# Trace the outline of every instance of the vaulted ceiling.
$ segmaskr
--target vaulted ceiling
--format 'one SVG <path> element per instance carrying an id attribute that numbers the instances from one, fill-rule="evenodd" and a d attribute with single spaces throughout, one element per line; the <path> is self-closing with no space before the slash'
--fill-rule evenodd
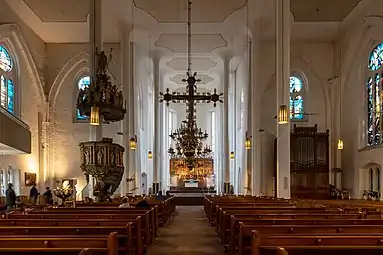
<path id="1" fill-rule="evenodd" d="M 247 0 L 193 0 L 192 5 L 193 10 L 192 17 L 193 22 L 200 23 L 222 23 L 229 15 L 246 6 Z M 134 0 L 135 6 L 147 12 L 148 13 L 159 22 L 164 23 L 164 22 L 169 23 L 185 22 L 185 18 L 187 17 L 187 1 L 183 0 Z"/>
<path id="2" fill-rule="evenodd" d="M 23 0 L 34 13 L 44 22 L 86 22 L 89 11 L 89 0 L 48 0 Z"/>
<path id="3" fill-rule="evenodd" d="M 344 20 L 347 16 L 362 0 L 291 0 L 291 10 L 294 15 L 295 22 L 340 22 Z"/>
<path id="4" fill-rule="evenodd" d="M 274 0 L 192 0 L 193 38 L 192 36 L 193 70 L 201 72 L 200 77 L 204 86 L 208 87 L 219 84 L 219 73 L 222 68 L 219 56 L 221 52 L 229 51 L 234 52 L 243 52 L 247 37 L 246 24 L 261 19 L 262 23 L 263 37 L 273 36 L 274 9 Z M 163 52 L 166 56 L 161 63 L 167 82 L 176 86 L 181 86 L 187 66 L 186 54 L 187 50 L 186 20 L 187 16 L 187 0 L 102 0 L 103 34 L 105 42 L 119 42 L 122 28 L 127 27 L 134 22 L 135 28 L 147 31 L 151 46 Z M 89 10 L 89 0 L 5 0 L 12 9 L 45 41 L 49 43 L 88 42 L 88 26 L 87 21 Z M 339 25 L 360 2 L 365 0 L 291 0 L 291 11 L 294 16 L 294 22 L 292 30 L 292 38 L 300 40 L 312 40 L 328 42 L 337 37 L 339 30 Z M 246 10 L 247 5 L 254 9 Z M 259 8 L 258 12 L 253 8 Z"/>

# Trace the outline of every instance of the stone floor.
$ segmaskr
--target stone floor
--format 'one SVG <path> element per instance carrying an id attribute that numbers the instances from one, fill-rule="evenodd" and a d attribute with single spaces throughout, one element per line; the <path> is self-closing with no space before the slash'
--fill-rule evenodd
<path id="1" fill-rule="evenodd" d="M 166 255 L 170 254 L 187 255 L 197 254 L 200 255 L 217 255 L 224 254 L 224 250 L 218 240 L 213 228 L 209 226 L 208 222 L 204 214 L 203 206 L 177 206 L 176 211 L 171 220 L 166 225 L 160 229 L 160 233 L 153 245 L 149 248 L 148 255 Z"/>

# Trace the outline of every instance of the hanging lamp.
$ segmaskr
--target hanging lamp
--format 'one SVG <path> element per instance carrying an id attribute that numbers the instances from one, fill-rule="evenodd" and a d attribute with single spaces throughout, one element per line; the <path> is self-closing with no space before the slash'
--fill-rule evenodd
<path id="1" fill-rule="evenodd" d="M 134 137 L 130 138 L 129 143 L 130 150 L 136 150 L 137 143 L 137 139 L 135 135 Z"/>
<path id="2" fill-rule="evenodd" d="M 95 106 L 92 106 L 91 108 L 90 121 L 90 125 L 96 126 L 100 125 L 100 114 L 99 107 Z"/>
<path id="3" fill-rule="evenodd" d="M 251 140 L 252 136 L 248 136 L 247 131 L 246 133 L 245 148 L 246 150 L 250 150 L 251 148 Z"/>
<path id="4" fill-rule="evenodd" d="M 288 109 L 287 105 L 280 105 L 279 109 L 278 118 L 278 123 L 281 124 L 287 124 L 288 122 L 289 113 L 288 115 Z"/>

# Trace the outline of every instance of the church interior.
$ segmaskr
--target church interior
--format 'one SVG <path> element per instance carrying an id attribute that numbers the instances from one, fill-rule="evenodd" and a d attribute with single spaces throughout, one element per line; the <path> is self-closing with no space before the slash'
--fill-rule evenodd
<path id="1" fill-rule="evenodd" d="M 379 226 L 383 225 L 381 197 L 383 154 L 383 37 L 383 1 L 371 0 L 0 0 L 0 215 L 0 254 L 48 254 L 55 252 L 63 255 L 172 254 L 305 254 L 310 251 L 319 254 L 381 254 L 383 233 Z"/>

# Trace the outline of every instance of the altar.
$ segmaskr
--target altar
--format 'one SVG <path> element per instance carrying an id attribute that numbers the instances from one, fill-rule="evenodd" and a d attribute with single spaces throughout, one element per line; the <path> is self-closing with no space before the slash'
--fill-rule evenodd
<path id="1" fill-rule="evenodd" d="M 184 183 L 184 187 L 187 188 L 198 188 L 199 186 L 199 181 L 197 180 L 185 180 Z"/>

